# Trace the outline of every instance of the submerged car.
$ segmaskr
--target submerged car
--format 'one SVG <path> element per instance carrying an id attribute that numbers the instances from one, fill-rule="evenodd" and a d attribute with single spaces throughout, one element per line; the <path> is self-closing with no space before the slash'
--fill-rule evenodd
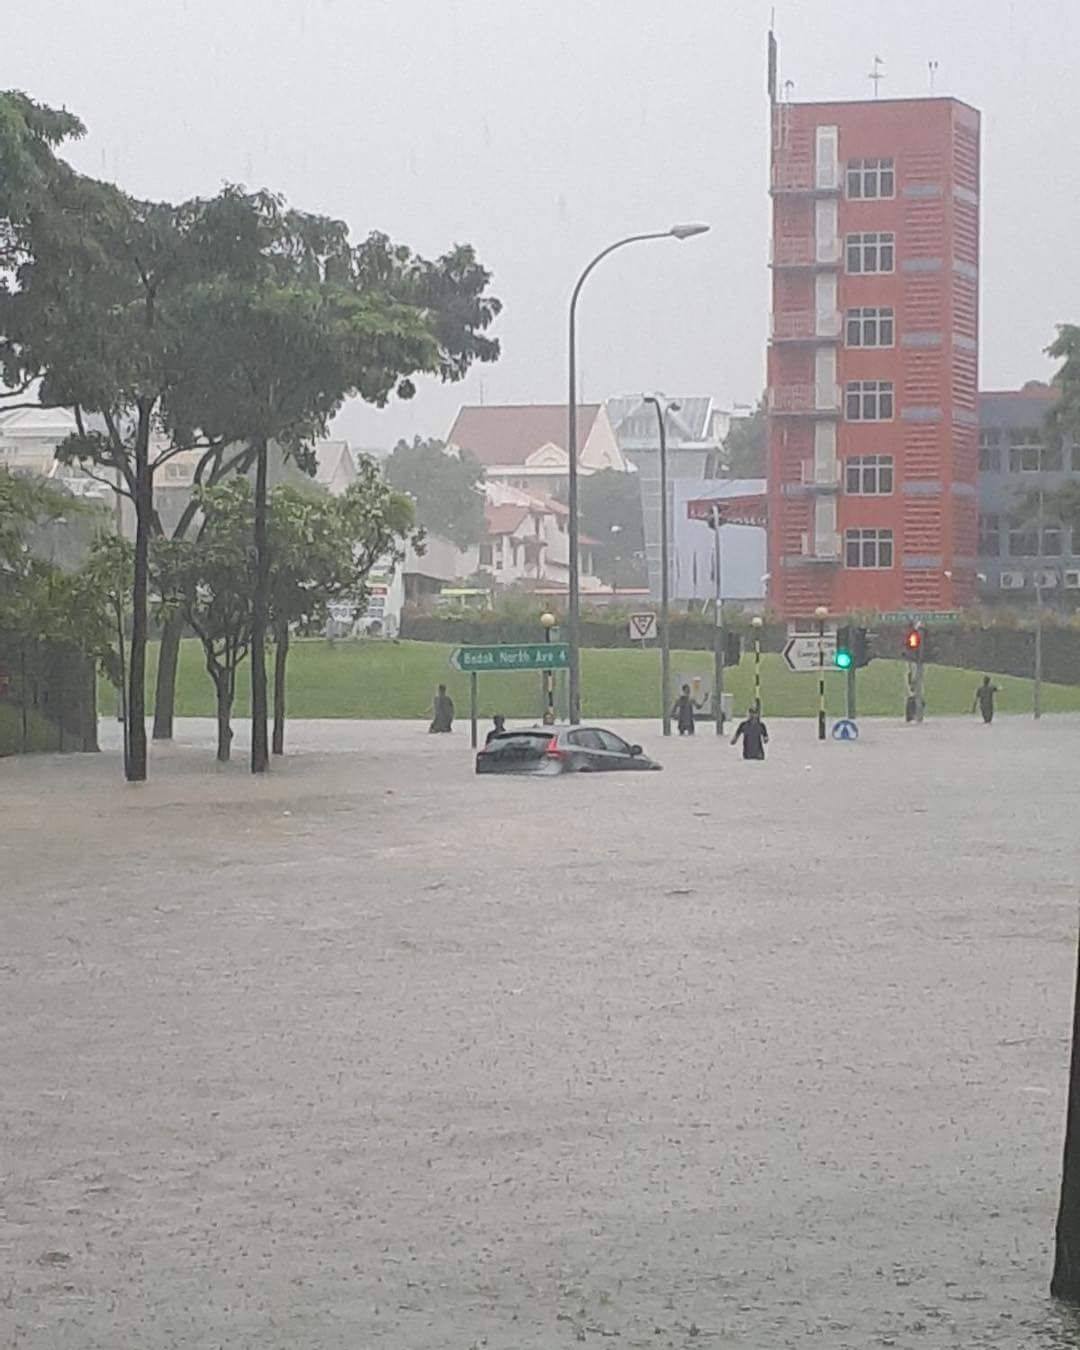
<path id="1" fill-rule="evenodd" d="M 631 744 L 612 732 L 599 727 L 570 726 L 562 728 L 540 727 L 496 733 L 476 756 L 476 773 L 525 773 L 545 775 L 590 772 L 657 770 L 663 767 L 644 754 L 640 745 Z"/>

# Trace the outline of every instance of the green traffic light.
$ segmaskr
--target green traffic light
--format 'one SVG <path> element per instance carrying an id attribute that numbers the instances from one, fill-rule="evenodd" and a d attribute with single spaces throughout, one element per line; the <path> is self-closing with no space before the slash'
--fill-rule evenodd
<path id="1" fill-rule="evenodd" d="M 851 668 L 853 661 L 852 653 L 846 650 L 838 649 L 835 654 L 834 660 L 836 667 L 845 670 Z"/>

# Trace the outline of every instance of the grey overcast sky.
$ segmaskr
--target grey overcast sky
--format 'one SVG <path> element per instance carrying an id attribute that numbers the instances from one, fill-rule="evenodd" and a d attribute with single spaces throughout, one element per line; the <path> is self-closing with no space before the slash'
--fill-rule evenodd
<path id="1" fill-rule="evenodd" d="M 763 385 L 767 298 L 765 37 L 771 5 L 765 0 L 128 0 L 37 0 L 25 22 L 7 18 L 0 56 L 0 84 L 79 113 L 90 133 L 70 156 L 86 172 L 110 178 L 138 195 L 174 198 L 211 193 L 227 180 L 281 191 L 298 206 L 343 217 L 357 238 L 376 227 L 430 255 L 457 241 L 474 242 L 506 307 L 498 326 L 504 357 L 457 387 L 425 382 L 414 401 L 381 411 L 353 405 L 339 418 L 339 431 L 360 445 L 387 446 L 402 434 L 445 434 L 460 401 L 559 401 L 564 395 L 566 305 L 574 277 L 593 252 L 620 235 L 700 218 L 713 226 L 705 238 L 638 245 L 604 263 L 583 293 L 580 334 L 585 397 L 643 390 L 714 394 L 727 403 L 754 400 Z M 1080 321 L 1080 278 L 1075 244 L 1080 184 L 1075 56 L 1080 47 L 1080 4 L 1062 0 L 777 0 L 782 79 L 793 79 L 795 99 L 867 97 L 874 55 L 884 60 L 883 97 L 926 94 L 930 59 L 939 62 L 936 92 L 964 98 L 983 111 L 982 385 L 1001 388 L 1050 373 L 1043 351 L 1058 321 Z"/>

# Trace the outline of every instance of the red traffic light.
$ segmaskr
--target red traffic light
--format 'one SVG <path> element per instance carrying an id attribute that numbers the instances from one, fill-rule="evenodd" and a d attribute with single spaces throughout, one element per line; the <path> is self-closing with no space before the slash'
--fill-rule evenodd
<path id="1" fill-rule="evenodd" d="M 912 654 L 916 654 L 921 651 L 923 643 L 923 635 L 921 630 L 913 627 L 906 632 L 904 642 L 906 651 Z"/>

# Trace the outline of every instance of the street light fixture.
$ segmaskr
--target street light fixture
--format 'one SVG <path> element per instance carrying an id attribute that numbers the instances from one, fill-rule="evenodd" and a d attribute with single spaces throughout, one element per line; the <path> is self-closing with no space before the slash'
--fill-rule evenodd
<path id="1" fill-rule="evenodd" d="M 751 620 L 754 644 L 754 705 L 760 717 L 762 710 L 761 685 L 761 636 L 764 620 L 760 615 L 754 615 Z"/>
<path id="2" fill-rule="evenodd" d="M 549 668 L 544 671 L 544 702 L 543 725 L 554 725 L 556 721 L 554 695 L 554 672 Z M 540 617 L 540 622 L 545 632 L 545 644 L 550 644 L 552 630 L 557 624 L 556 616 L 549 611 L 544 611 Z"/>
<path id="3" fill-rule="evenodd" d="M 568 454 L 569 458 L 568 505 L 569 580 L 567 621 L 569 650 L 569 716 L 572 724 L 580 722 L 580 588 L 577 422 L 576 330 L 576 308 L 581 289 L 594 268 L 611 253 L 632 243 L 668 238 L 684 240 L 707 232 L 710 227 L 703 223 L 676 224 L 667 230 L 633 235 L 622 238 L 603 249 L 589 262 L 580 275 L 572 292 L 569 310 L 568 381 Z"/>

